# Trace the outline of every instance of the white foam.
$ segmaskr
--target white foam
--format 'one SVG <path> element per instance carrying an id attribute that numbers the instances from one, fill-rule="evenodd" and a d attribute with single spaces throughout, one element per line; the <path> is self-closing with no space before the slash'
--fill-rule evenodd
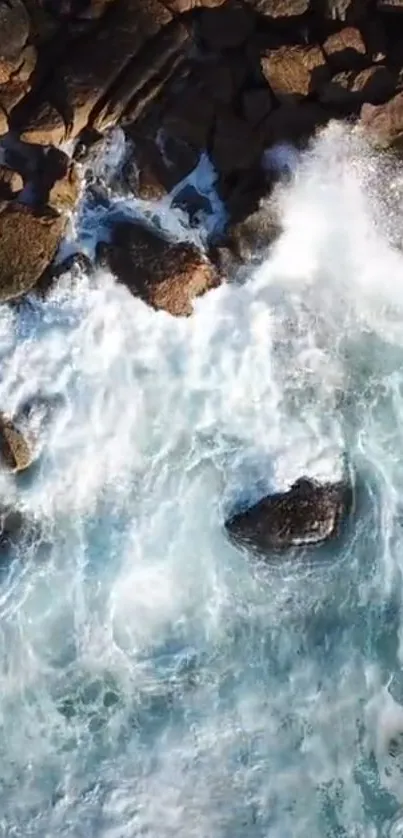
<path id="1" fill-rule="evenodd" d="M 261 268 L 243 284 L 226 283 L 196 302 L 192 318 L 179 320 L 151 310 L 103 271 L 72 284 L 67 274 L 46 302 L 32 300 L 24 308 L 0 308 L 0 405 L 11 412 L 36 395 L 58 400 L 50 419 L 36 415 L 43 448 L 34 476 L 17 485 L 1 475 L 0 492 L 41 524 L 43 537 L 4 582 L 0 604 L 0 806 L 4 835 L 13 836 L 198 838 L 373 835 L 398 809 L 400 794 L 382 769 L 381 754 L 397 712 L 383 689 L 388 677 L 369 678 L 374 657 L 396 667 L 398 616 L 384 627 L 384 610 L 401 568 L 400 496 L 403 489 L 401 467 L 402 258 L 387 242 L 383 214 L 369 211 L 367 190 L 388 187 L 365 168 L 375 163 L 359 137 L 333 125 L 300 162 L 290 185 L 282 188 L 284 234 Z M 302 474 L 333 478 L 340 475 L 345 449 L 369 474 L 376 473 L 379 513 L 369 507 L 352 543 L 326 567 L 270 569 L 267 575 L 225 539 L 223 519 L 236 502 L 291 483 Z M 380 768 L 372 782 L 370 750 L 375 749 Z M 128 212 L 143 212 L 142 202 L 128 201 Z M 388 812 L 382 813 L 383 790 L 391 795 Z M 169 225 L 172 217 L 165 203 L 162 223 Z"/>

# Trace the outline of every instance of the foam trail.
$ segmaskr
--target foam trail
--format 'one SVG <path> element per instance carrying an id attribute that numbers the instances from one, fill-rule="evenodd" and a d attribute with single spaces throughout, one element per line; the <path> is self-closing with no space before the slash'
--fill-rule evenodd
<path id="1" fill-rule="evenodd" d="M 149 309 L 103 271 L 74 283 L 67 274 L 49 299 L 0 309 L 0 404 L 9 411 L 40 396 L 54 408 L 36 416 L 42 450 L 33 476 L 17 484 L 1 474 L 0 493 L 38 523 L 38 541 L 22 550 L 5 574 L 0 592 L 0 831 L 8 838 L 141 838 L 264 838 L 395 835 L 402 800 L 388 774 L 400 757 L 387 755 L 390 735 L 399 734 L 403 701 L 400 678 L 402 532 L 401 528 L 402 468 L 403 259 L 390 240 L 391 204 L 381 159 L 374 158 L 358 135 L 333 125 L 301 159 L 290 184 L 280 187 L 284 233 L 261 267 L 243 284 L 226 283 L 195 303 L 194 317 L 178 320 Z M 288 486 L 300 474 L 337 478 L 346 449 L 366 487 L 353 533 L 339 553 L 326 550 L 318 564 L 263 568 L 228 543 L 223 526 L 225 515 L 246 494 L 251 500 L 271 488 Z M 77 235 L 96 238 L 99 214 L 84 201 L 76 225 Z M 143 205 L 127 199 L 128 212 L 143 212 Z"/>

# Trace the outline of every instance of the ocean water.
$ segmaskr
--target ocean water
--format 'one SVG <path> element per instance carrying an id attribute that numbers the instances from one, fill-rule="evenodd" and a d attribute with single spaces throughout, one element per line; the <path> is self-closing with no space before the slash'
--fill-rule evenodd
<path id="1" fill-rule="evenodd" d="M 65 276 L 46 302 L 35 298 L 0 308 L 0 401 L 3 410 L 25 409 L 37 439 L 37 461 L 31 473 L 18 479 L 0 474 L 0 497 L 18 507 L 34 528 L 0 570 L 0 837 L 19 838 L 397 838 L 403 834 L 403 258 L 401 254 L 403 175 L 398 162 L 369 151 L 362 136 L 333 124 L 295 164 L 294 172 L 278 190 L 284 234 L 242 278 L 234 278 L 196 302 L 193 317 L 181 320 L 148 308 L 103 270 L 92 276 Z M 301 474 L 337 479 L 347 455 L 357 486 L 356 513 L 342 541 L 317 552 L 313 560 L 299 552 L 290 562 L 260 562 L 228 542 L 223 520 L 239 504 L 290 484 Z M 90 252 L 109 211 L 148 215 L 175 235 L 204 243 L 212 225 L 222 223 L 222 208 L 215 202 L 216 216 L 190 229 L 183 213 L 171 209 L 169 199 L 152 208 L 114 191 L 112 175 L 122 156 L 121 139 L 115 134 L 99 166 L 108 198 L 102 206 L 85 194 L 71 228 L 70 250 L 78 239 Z M 212 190 L 211 168 L 205 158 L 195 180 Z"/>

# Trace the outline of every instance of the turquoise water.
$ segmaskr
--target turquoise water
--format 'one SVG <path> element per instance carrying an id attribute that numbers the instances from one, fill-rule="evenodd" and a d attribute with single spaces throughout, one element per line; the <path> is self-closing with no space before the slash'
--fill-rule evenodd
<path id="1" fill-rule="evenodd" d="M 398 248 L 401 178 L 395 164 L 372 156 L 359 137 L 332 125 L 299 163 L 293 180 L 278 193 L 285 232 L 243 283 L 228 283 L 196 302 L 194 316 L 181 321 L 148 309 L 104 272 L 74 281 L 67 275 L 46 303 L 34 299 L 0 311 L 1 405 L 10 410 L 39 397 L 55 405 L 50 413 L 33 408 L 39 457 L 31 476 L 17 480 L 1 475 L 0 491 L 38 525 L 38 540 L 23 545 L 3 571 L 0 593 L 0 834 L 12 838 L 238 838 L 397 837 L 402 834 L 403 706 L 401 572 L 403 558 L 403 260 Z M 258 562 L 229 543 L 222 523 L 239 500 L 290 485 L 300 474 L 338 478 L 346 450 L 357 478 L 357 511 L 341 543 L 318 552 L 312 562 L 301 553 L 285 564 Z M 77 236 L 88 236 L 98 216 L 87 209 L 77 217 Z M 165 203 L 162 223 L 169 226 L 170 216 Z M 172 217 L 177 235 L 184 219 Z M 127 211 L 143 211 L 127 199 Z"/>

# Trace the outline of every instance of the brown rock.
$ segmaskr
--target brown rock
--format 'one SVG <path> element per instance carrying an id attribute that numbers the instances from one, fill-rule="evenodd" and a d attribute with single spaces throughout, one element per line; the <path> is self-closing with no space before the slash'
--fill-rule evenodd
<path id="1" fill-rule="evenodd" d="M 281 232 L 280 214 L 273 199 L 261 200 L 260 207 L 243 220 L 231 225 L 227 234 L 226 245 L 240 262 L 248 262 L 260 252 L 265 250 L 277 239 Z"/>
<path id="2" fill-rule="evenodd" d="M 163 126 L 167 133 L 183 140 L 200 149 L 204 148 L 207 144 L 211 129 L 215 110 L 213 102 L 204 95 L 202 91 L 189 88 L 180 93 L 164 118 Z"/>
<path id="3" fill-rule="evenodd" d="M 372 0 L 314 0 L 315 6 L 318 12 L 325 15 L 329 19 L 355 23 L 364 19 L 366 15 L 369 4 Z"/>
<path id="4" fill-rule="evenodd" d="M 311 0 L 253 0 L 252 4 L 257 12 L 271 18 L 279 18 L 296 17 L 304 14 L 311 8 Z"/>
<path id="5" fill-rule="evenodd" d="M 20 58 L 20 63 L 18 68 L 13 74 L 11 79 L 6 84 L 0 84 L 0 105 L 7 114 L 11 114 L 12 111 L 16 106 L 27 94 L 31 88 L 31 78 L 35 68 L 37 59 L 37 52 L 34 46 L 30 45 L 23 49 Z"/>
<path id="6" fill-rule="evenodd" d="M 0 455 L 3 462 L 7 468 L 14 472 L 26 470 L 31 464 L 33 457 L 33 452 L 29 443 L 21 432 L 10 418 L 0 414 Z"/>
<path id="7" fill-rule="evenodd" d="M 9 128 L 8 117 L 0 105 L 0 136 L 4 135 L 8 132 Z"/>
<path id="8" fill-rule="evenodd" d="M 63 178 L 56 181 L 49 192 L 48 202 L 50 206 L 59 211 L 73 210 L 78 200 L 80 189 L 80 179 L 77 167 L 74 163 L 70 163 L 67 171 Z"/>
<path id="9" fill-rule="evenodd" d="M 329 77 L 329 72 L 325 57 L 320 47 L 314 46 L 310 47 L 300 46 L 285 46 L 267 52 L 261 59 L 261 68 L 263 74 L 277 98 L 296 97 L 301 98 L 317 91 Z"/>
<path id="10" fill-rule="evenodd" d="M 201 37 L 209 48 L 216 51 L 241 46 L 252 34 L 255 27 L 255 18 L 251 10 L 236 0 L 227 0 L 226 4 L 217 9 L 202 9 L 199 24 Z"/>
<path id="11" fill-rule="evenodd" d="M 313 102 L 304 102 L 299 104 L 284 105 L 274 110 L 268 117 L 264 124 L 265 134 L 265 143 L 266 147 L 283 142 L 289 142 L 300 148 L 304 147 L 309 140 L 315 133 L 317 128 L 327 124 L 331 116 L 328 110 Z"/>
<path id="12" fill-rule="evenodd" d="M 209 98 L 218 103 L 229 105 L 237 95 L 242 85 L 244 78 L 243 68 L 227 60 L 220 58 L 213 61 L 205 62 L 201 62 L 196 65 L 195 72 L 196 76 L 200 79 L 203 91 Z"/>
<path id="13" fill-rule="evenodd" d="M 343 482 L 332 484 L 320 484 L 304 478 L 297 481 L 288 492 L 274 494 L 265 498 L 246 511 L 237 514 L 226 522 L 226 529 L 234 541 L 263 553 L 287 549 L 298 546 L 320 544 L 336 537 L 340 534 L 341 526 L 351 511 L 353 503 L 353 493 L 351 485 Z"/>
<path id="14" fill-rule="evenodd" d="M 142 300 L 156 309 L 162 309 L 175 316 L 186 316 L 192 313 L 192 300 L 218 285 L 218 278 L 213 266 L 194 245 L 182 242 L 178 243 L 167 240 L 155 231 L 140 224 L 124 222 L 114 228 L 111 247 L 107 248 L 106 255 L 111 269 L 119 281 L 123 282 L 135 296 L 139 296 Z"/>
<path id="15" fill-rule="evenodd" d="M 23 129 L 20 133 L 21 140 L 28 143 L 44 145 L 58 145 L 66 139 L 67 130 L 62 115 L 48 102 L 44 101 L 34 109 L 27 119 Z"/>
<path id="16" fill-rule="evenodd" d="M 260 159 L 264 146 L 263 133 L 245 120 L 228 110 L 222 109 L 217 116 L 211 151 L 211 159 L 221 174 L 252 168 Z"/>
<path id="17" fill-rule="evenodd" d="M 80 37 L 58 66 L 58 72 L 48 88 L 44 90 L 43 100 L 39 105 L 30 109 L 29 124 L 26 128 L 27 115 L 21 112 L 20 117 L 25 139 L 32 142 L 43 141 L 44 136 L 52 142 L 60 142 L 64 135 L 75 138 L 90 121 L 93 111 L 95 119 L 99 110 L 108 99 L 108 92 L 129 67 L 131 62 L 147 44 L 173 17 L 160 0 L 121 0 L 111 5 L 110 13 L 105 16 L 105 22 L 91 30 L 89 40 Z M 58 113 L 51 104 L 57 102 Z"/>
<path id="18" fill-rule="evenodd" d="M 272 109 L 273 103 L 272 96 L 268 88 L 261 88 L 257 89 L 246 90 L 242 97 L 242 108 L 243 114 L 247 122 L 254 126 L 258 125 L 262 120 L 266 118 Z"/>
<path id="19" fill-rule="evenodd" d="M 372 138 L 376 144 L 383 148 L 394 147 L 401 149 L 403 146 L 403 92 L 400 92 L 389 101 L 384 104 L 376 106 L 369 104 L 364 104 L 361 110 L 360 119 L 360 123 L 365 130 Z"/>
<path id="20" fill-rule="evenodd" d="M 166 84 L 184 58 L 190 42 L 188 30 L 183 24 L 176 20 L 163 28 L 146 46 L 130 63 L 119 83 L 115 85 L 112 93 L 108 95 L 106 101 L 100 108 L 96 107 L 91 119 L 91 125 L 98 130 L 102 130 L 106 127 L 116 124 L 125 113 L 124 122 L 137 120 L 143 111 L 157 96 Z"/>
<path id="21" fill-rule="evenodd" d="M 340 73 L 335 76 L 325 85 L 320 93 L 320 100 L 323 104 L 350 109 L 362 105 L 366 102 L 376 105 L 384 102 L 394 94 L 396 87 L 396 79 L 386 66 L 377 65 L 357 72 L 353 71 Z"/>
<path id="22" fill-rule="evenodd" d="M 18 297 L 29 291 L 35 284 L 47 266 L 52 261 L 64 231 L 66 221 L 63 217 L 50 213 L 37 213 L 30 207 L 15 203 L 7 205 L 0 214 L 0 301 L 7 301 Z"/>
<path id="23" fill-rule="evenodd" d="M 9 0 L 0 4 L 0 66 L 8 60 L 12 67 L 20 55 L 28 39 L 29 34 L 30 22 L 24 3 L 20 0 Z M 2 81 L 7 79 L 1 78 L 1 69 L 0 71 L 0 77 Z"/>
<path id="24" fill-rule="evenodd" d="M 22 190 L 24 185 L 21 175 L 16 171 L 4 165 L 0 165 L 0 198 L 3 200 L 9 200 Z"/>
<path id="25" fill-rule="evenodd" d="M 327 38 L 322 47 L 333 73 L 353 69 L 360 69 L 367 63 L 366 54 L 366 47 L 362 36 L 359 30 L 355 27 L 345 27 Z"/>
<path id="26" fill-rule="evenodd" d="M 403 0 L 377 0 L 377 7 L 379 11 L 392 12 L 403 12 Z"/>
<path id="27" fill-rule="evenodd" d="M 173 14 L 180 14 L 191 10 L 198 7 L 209 8 L 216 8 L 223 4 L 227 0 L 165 0 L 165 4 Z"/>

